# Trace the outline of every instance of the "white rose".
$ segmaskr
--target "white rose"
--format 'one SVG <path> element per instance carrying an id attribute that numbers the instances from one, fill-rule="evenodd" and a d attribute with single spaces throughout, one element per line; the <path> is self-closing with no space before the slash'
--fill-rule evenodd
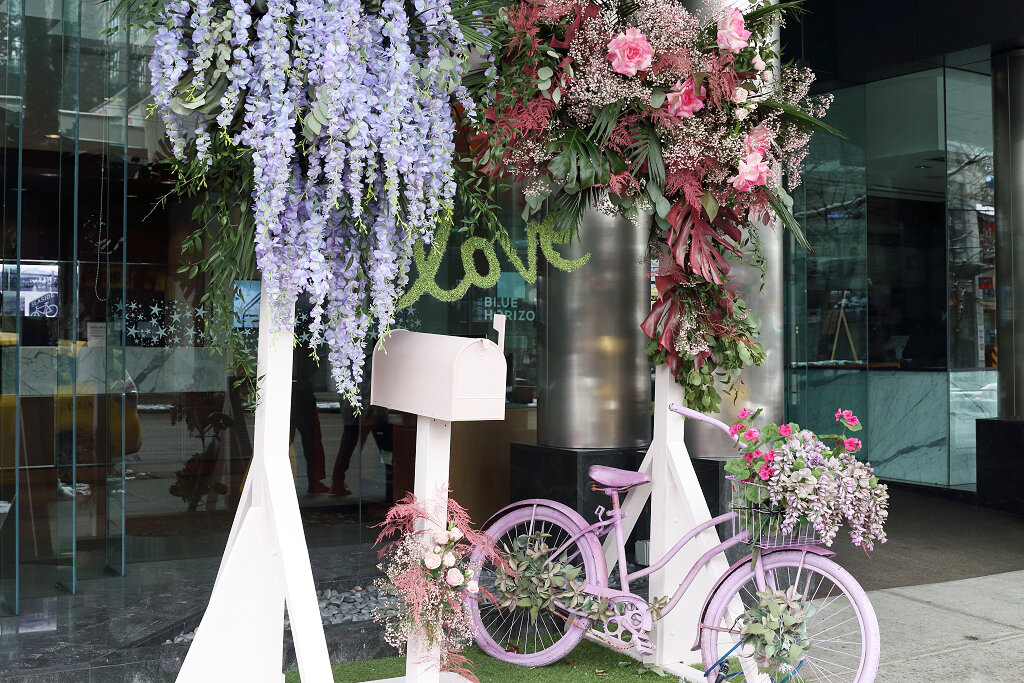
<path id="1" fill-rule="evenodd" d="M 441 545 L 445 545 L 449 542 L 450 538 L 448 532 L 442 530 L 438 530 L 433 532 L 432 539 L 436 544 Z"/>
<path id="2" fill-rule="evenodd" d="M 734 92 L 732 99 L 734 103 L 738 104 L 742 104 L 746 102 L 750 93 L 744 88 L 738 87 Z"/>
<path id="3" fill-rule="evenodd" d="M 750 113 L 748 109 L 744 108 L 740 108 L 735 111 L 735 116 L 737 120 L 742 120 L 746 118 Z"/>
<path id="4" fill-rule="evenodd" d="M 454 588 L 462 584 L 464 580 L 463 575 L 458 570 L 453 568 L 448 571 L 445 578 L 448 585 Z"/>
<path id="5" fill-rule="evenodd" d="M 474 580 L 469 580 L 466 585 L 466 589 L 469 593 L 474 594 L 478 593 L 479 589 L 478 582 Z"/>
<path id="6" fill-rule="evenodd" d="M 458 541 L 463 538 L 464 534 L 457 526 L 452 528 L 449 532 L 450 539 L 453 541 Z"/>
<path id="7" fill-rule="evenodd" d="M 757 71 L 764 71 L 767 66 L 766 62 L 762 59 L 760 55 L 756 55 L 752 62 L 753 68 Z"/>
<path id="8" fill-rule="evenodd" d="M 456 563 L 456 558 L 454 554 L 450 552 L 444 554 L 443 561 L 444 567 L 453 567 Z"/>
<path id="9" fill-rule="evenodd" d="M 774 75 L 772 71 L 765 71 L 760 74 L 761 80 L 765 83 L 770 83 L 773 81 Z"/>
<path id="10" fill-rule="evenodd" d="M 425 554 L 423 558 L 424 566 L 428 569 L 433 570 L 439 568 L 441 564 L 441 557 L 435 553 L 431 552 Z"/>

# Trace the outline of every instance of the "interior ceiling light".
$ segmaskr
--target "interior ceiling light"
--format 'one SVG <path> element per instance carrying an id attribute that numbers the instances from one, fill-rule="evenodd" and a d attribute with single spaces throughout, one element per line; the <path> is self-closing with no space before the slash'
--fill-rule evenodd
<path id="1" fill-rule="evenodd" d="M 43 172 L 39 174 L 42 177 L 59 177 L 59 174 L 55 172 Z"/>
<path id="2" fill-rule="evenodd" d="M 47 134 L 43 137 L 50 139 L 58 139 L 62 136 L 59 134 Z"/>

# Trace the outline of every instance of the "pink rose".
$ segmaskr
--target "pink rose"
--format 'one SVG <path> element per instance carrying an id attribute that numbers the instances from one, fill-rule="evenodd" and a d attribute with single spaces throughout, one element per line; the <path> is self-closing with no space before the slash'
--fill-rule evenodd
<path id="1" fill-rule="evenodd" d="M 460 586 L 463 582 L 464 578 L 463 573 L 457 569 L 453 568 L 449 569 L 445 577 L 447 584 L 452 587 Z"/>
<path id="2" fill-rule="evenodd" d="M 862 443 L 859 439 L 855 438 L 850 438 L 845 441 L 844 446 L 847 451 L 852 453 L 858 451 L 862 447 Z"/>
<path id="3" fill-rule="evenodd" d="M 737 87 L 734 92 L 732 97 L 732 101 L 736 104 L 742 104 L 746 102 L 750 93 L 746 89 L 741 87 Z"/>
<path id="4" fill-rule="evenodd" d="M 735 437 L 739 432 L 743 430 L 744 426 L 742 423 L 738 423 L 731 426 L 729 430 L 730 436 Z"/>
<path id="5" fill-rule="evenodd" d="M 759 54 L 754 57 L 752 61 L 752 66 L 756 71 L 760 72 L 765 70 L 767 66 L 766 62 L 762 58 Z"/>
<path id="6" fill-rule="evenodd" d="M 474 580 L 469 580 L 466 584 L 466 589 L 468 593 L 473 594 L 478 593 L 479 589 L 478 582 Z"/>
<path id="7" fill-rule="evenodd" d="M 856 416 L 851 416 L 850 418 L 846 419 L 846 423 L 851 427 L 856 427 L 859 423 L 859 418 Z"/>
<path id="8" fill-rule="evenodd" d="M 761 467 L 759 471 L 759 476 L 761 480 L 769 480 L 774 473 L 774 469 L 768 465 L 764 463 Z"/>
<path id="9" fill-rule="evenodd" d="M 767 177 L 769 169 L 768 163 L 764 161 L 761 155 L 754 153 L 741 160 L 738 165 L 738 174 L 729 180 L 736 189 L 741 192 L 746 192 L 755 186 L 764 185 L 767 181 Z"/>
<path id="10" fill-rule="evenodd" d="M 443 546 L 449 542 L 450 538 L 448 532 L 443 530 L 435 530 L 432 534 L 432 540 L 437 544 Z"/>
<path id="11" fill-rule="evenodd" d="M 788 424 L 784 424 L 779 427 L 779 431 L 781 436 L 787 437 L 792 434 L 792 427 Z"/>
<path id="12" fill-rule="evenodd" d="M 693 79 L 689 77 L 683 83 L 677 83 L 674 87 L 666 96 L 665 105 L 669 114 L 681 118 L 688 118 L 704 107 L 703 99 L 706 95 L 706 88 L 702 85 L 699 95 L 695 90 Z"/>
<path id="13" fill-rule="evenodd" d="M 653 51 L 651 46 L 646 37 L 636 28 L 630 28 L 619 34 L 608 43 L 608 53 L 607 58 L 612 62 L 613 70 L 617 73 L 629 76 L 635 76 L 638 71 L 646 70 L 651 66 Z"/>
<path id="14" fill-rule="evenodd" d="M 444 554 L 442 561 L 445 567 L 452 567 L 457 563 L 457 559 L 453 553 L 448 552 Z"/>
<path id="15" fill-rule="evenodd" d="M 750 410 L 743 408 L 738 413 L 738 419 L 745 419 L 751 416 L 752 412 Z"/>
<path id="16" fill-rule="evenodd" d="M 746 135 L 744 139 L 744 148 L 747 155 L 755 154 L 766 155 L 770 148 L 774 137 L 771 131 L 761 123 L 750 130 Z"/>
<path id="17" fill-rule="evenodd" d="M 439 568 L 441 564 L 441 556 L 433 552 L 429 552 L 424 555 L 423 560 L 424 565 L 427 569 L 432 570 Z"/>
<path id="18" fill-rule="evenodd" d="M 717 36 L 718 46 L 724 50 L 736 52 L 748 46 L 748 39 L 751 35 L 751 31 L 745 30 L 743 14 L 736 8 L 727 8 L 717 22 L 718 31 Z"/>
<path id="19" fill-rule="evenodd" d="M 748 441 L 757 441 L 760 437 L 760 432 L 755 428 L 748 428 L 744 433 L 743 438 Z"/>

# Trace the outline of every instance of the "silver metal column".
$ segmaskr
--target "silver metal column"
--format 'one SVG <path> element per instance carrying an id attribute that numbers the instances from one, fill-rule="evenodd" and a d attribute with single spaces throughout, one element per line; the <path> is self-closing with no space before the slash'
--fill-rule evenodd
<path id="1" fill-rule="evenodd" d="M 636 225 L 621 217 L 611 217 L 592 210 L 586 215 L 577 240 L 559 249 L 569 259 L 591 253 L 590 261 L 576 272 L 564 273 L 546 264 L 539 285 L 538 345 L 539 361 L 537 440 L 542 445 L 566 448 L 618 448 L 643 446 L 650 442 L 651 375 L 644 350 L 645 336 L 639 326 L 650 310 L 649 268 L 646 258 L 649 230 L 647 219 Z"/>
<path id="2" fill-rule="evenodd" d="M 992 62 L 996 240 L 996 296 L 998 331 L 999 417 L 1004 418 L 1024 418 L 1024 47 L 993 53 Z"/>

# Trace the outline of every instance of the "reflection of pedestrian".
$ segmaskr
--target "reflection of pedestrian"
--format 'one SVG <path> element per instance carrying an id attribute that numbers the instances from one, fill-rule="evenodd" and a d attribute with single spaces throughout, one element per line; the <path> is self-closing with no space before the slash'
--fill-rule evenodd
<path id="1" fill-rule="evenodd" d="M 292 440 L 297 429 L 301 440 L 304 459 L 306 463 L 306 471 L 309 493 L 322 493 L 330 490 L 321 480 L 326 477 L 321 437 L 317 417 L 316 401 L 312 386 L 312 377 L 316 367 L 315 362 L 304 349 L 298 347 L 294 355 L 295 372 L 292 386 L 291 407 L 291 424 L 288 437 Z"/>
<path id="2" fill-rule="evenodd" d="M 354 411 L 344 398 L 341 398 L 341 413 L 343 425 L 343 432 L 332 474 L 331 494 L 337 496 L 346 496 L 352 494 L 345 482 L 346 473 L 349 467 L 356 447 L 361 441 L 365 443 L 366 434 L 360 439 L 359 417 L 355 415 Z"/>

